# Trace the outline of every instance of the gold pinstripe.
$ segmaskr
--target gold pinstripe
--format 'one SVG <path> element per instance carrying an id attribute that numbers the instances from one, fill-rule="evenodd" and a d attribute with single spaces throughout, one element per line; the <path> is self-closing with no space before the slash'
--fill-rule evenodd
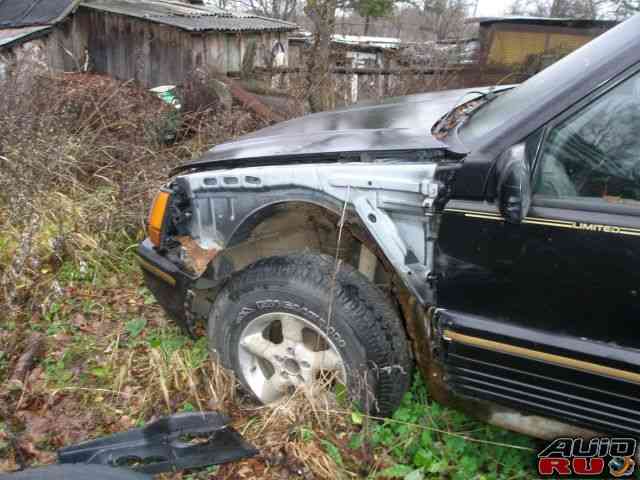
<path id="1" fill-rule="evenodd" d="M 594 374 L 598 374 L 618 379 L 640 384 L 640 373 L 623 370 L 573 358 L 544 352 L 486 339 L 471 336 L 448 330 L 443 331 L 443 339 L 447 341 L 452 341 L 500 353 L 504 353 L 529 359 L 541 361 Z"/>
<path id="2" fill-rule="evenodd" d="M 576 222 L 543 218 L 531 217 L 526 217 L 522 222 L 526 224 L 539 225 L 588 231 L 597 231 L 603 233 L 620 234 L 625 235 L 640 236 L 640 229 L 610 225 L 593 224 L 589 224 L 585 222 Z M 469 210 L 452 208 L 446 208 L 445 212 L 463 213 L 466 217 L 497 221 L 504 221 L 504 217 L 498 214 L 487 212 Z M 580 225 L 592 225 L 604 228 L 599 230 L 582 227 Z"/>
<path id="3" fill-rule="evenodd" d="M 479 218 L 489 220 L 496 220 L 501 221 L 499 220 L 504 220 L 502 217 L 489 214 L 469 213 L 465 214 L 466 217 Z"/>

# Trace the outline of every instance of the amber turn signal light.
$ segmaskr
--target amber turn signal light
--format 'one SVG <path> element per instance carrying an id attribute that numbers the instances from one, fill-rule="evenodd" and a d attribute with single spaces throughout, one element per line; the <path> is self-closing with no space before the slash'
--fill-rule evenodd
<path id="1" fill-rule="evenodd" d="M 169 197 L 169 193 L 161 190 L 155 197 L 149 216 L 148 223 L 148 235 L 152 243 L 156 246 L 160 245 L 162 226 L 164 219 Z"/>

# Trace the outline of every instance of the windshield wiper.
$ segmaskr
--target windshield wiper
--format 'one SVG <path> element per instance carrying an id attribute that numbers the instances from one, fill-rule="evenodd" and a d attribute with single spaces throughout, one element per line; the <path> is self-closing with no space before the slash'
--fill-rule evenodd
<path id="1" fill-rule="evenodd" d="M 436 138 L 441 139 L 447 136 L 448 132 L 454 128 L 463 120 L 467 118 L 480 107 L 494 99 L 498 95 L 492 89 L 487 92 L 478 92 L 476 91 L 468 92 L 464 95 L 475 93 L 481 95 L 473 99 L 454 108 L 439 120 L 432 129 L 432 133 Z"/>

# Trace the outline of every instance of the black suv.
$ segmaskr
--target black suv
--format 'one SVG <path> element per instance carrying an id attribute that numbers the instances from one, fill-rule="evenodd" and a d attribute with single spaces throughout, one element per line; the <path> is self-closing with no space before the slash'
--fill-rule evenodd
<path id="1" fill-rule="evenodd" d="M 316 114 L 275 125 L 214 148 L 197 161 L 181 167 L 155 200 L 149 219 L 149 237 L 139 246 L 140 259 L 148 286 L 173 318 L 190 334 L 201 319 L 207 323 L 211 350 L 259 400 L 271 403 L 295 389 L 342 384 L 369 410 L 388 415 L 398 404 L 410 381 L 414 363 L 421 368 L 435 399 L 467 409 L 493 423 L 541 437 L 588 432 L 640 432 L 640 336 L 633 325 L 640 319 L 640 15 L 621 24 L 519 86 L 439 92 L 386 100 L 383 104 Z"/>

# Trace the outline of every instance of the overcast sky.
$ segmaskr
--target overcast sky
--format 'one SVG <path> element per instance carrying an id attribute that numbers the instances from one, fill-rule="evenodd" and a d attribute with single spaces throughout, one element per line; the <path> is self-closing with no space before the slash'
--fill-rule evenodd
<path id="1" fill-rule="evenodd" d="M 507 9 L 508 6 L 511 2 L 511 0 L 479 0 L 477 12 L 477 16 L 496 16 L 503 15 Z"/>

